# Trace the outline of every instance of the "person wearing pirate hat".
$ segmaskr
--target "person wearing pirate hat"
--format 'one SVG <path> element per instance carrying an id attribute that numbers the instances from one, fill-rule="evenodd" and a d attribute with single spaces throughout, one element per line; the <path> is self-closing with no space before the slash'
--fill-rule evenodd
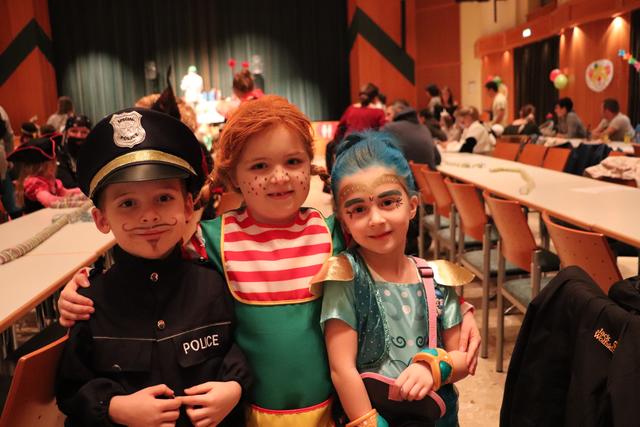
<path id="1" fill-rule="evenodd" d="M 182 239 L 193 210 L 193 198 L 204 182 L 201 149 L 192 131 L 181 122 L 163 113 L 141 108 L 118 111 L 101 120 L 89 134 L 80 151 L 77 170 L 80 188 L 95 204 L 92 215 L 97 228 L 104 233 L 113 232 L 117 244 L 113 253 L 116 264 L 107 271 L 90 274 L 90 287 L 78 290 L 82 296 L 91 300 L 95 309 L 89 320 L 77 322 L 71 330 L 58 368 L 56 390 L 58 406 L 68 417 L 69 425 L 127 425 L 173 423 L 178 426 L 200 423 L 204 425 L 244 426 L 244 415 L 238 402 L 252 382 L 246 359 L 232 338 L 235 322 L 232 299 L 222 277 L 214 271 L 184 260 L 181 253 Z"/>
<path id="2" fill-rule="evenodd" d="M 61 142 L 62 134 L 53 134 L 31 140 L 20 146 L 6 158 L 14 164 L 18 171 L 17 199 L 19 203 L 23 203 L 25 213 L 31 213 L 44 207 L 59 208 L 72 207 L 81 205 L 86 199 L 79 188 L 66 188 L 56 176 L 57 163 L 56 154 L 56 146 Z"/>
<path id="3" fill-rule="evenodd" d="M 80 149 L 92 127 L 92 123 L 87 116 L 81 115 L 68 118 L 63 135 L 63 142 L 58 147 L 57 159 L 58 163 L 57 178 L 60 179 L 65 187 L 78 187 L 77 172 L 77 162 Z"/>

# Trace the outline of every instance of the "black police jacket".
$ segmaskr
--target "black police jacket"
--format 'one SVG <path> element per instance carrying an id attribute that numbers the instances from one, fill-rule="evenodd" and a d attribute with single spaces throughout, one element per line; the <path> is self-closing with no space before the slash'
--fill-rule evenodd
<path id="1" fill-rule="evenodd" d="M 583 270 L 574 266 L 561 271 L 540 293 L 528 307 L 511 360 L 506 381 L 500 419 L 500 426 L 535 427 L 554 426 L 638 426 L 640 406 L 640 318 L 637 313 L 640 308 L 640 291 L 629 281 L 622 281 L 612 286 L 608 298 Z"/>
<path id="2" fill-rule="evenodd" d="M 130 394 L 153 385 L 165 384 L 174 391 L 176 396 L 184 395 L 184 389 L 209 381 L 237 381 L 242 387 L 244 396 L 251 382 L 249 366 L 243 354 L 233 341 L 234 316 L 232 299 L 224 281 L 216 272 L 182 259 L 178 246 L 167 259 L 155 260 L 137 258 L 116 247 L 114 251 L 115 265 L 106 272 L 91 278 L 91 286 L 79 292 L 93 300 L 95 312 L 88 321 L 79 322 L 72 328 L 59 365 L 56 384 L 58 406 L 68 416 L 67 425 L 78 426 L 114 425 L 108 417 L 108 406 L 113 396 Z M 220 425 L 235 426 L 244 425 L 242 409 L 240 403 Z M 183 407 L 176 426 L 191 425 Z"/>

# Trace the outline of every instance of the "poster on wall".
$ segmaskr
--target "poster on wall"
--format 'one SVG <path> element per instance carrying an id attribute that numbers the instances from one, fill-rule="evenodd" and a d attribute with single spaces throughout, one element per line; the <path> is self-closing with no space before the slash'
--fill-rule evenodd
<path id="1" fill-rule="evenodd" d="M 613 77 L 613 63 L 607 59 L 600 59 L 589 64 L 586 69 L 585 76 L 586 83 L 589 88 L 590 89 L 595 92 L 600 92 L 607 88 Z"/>

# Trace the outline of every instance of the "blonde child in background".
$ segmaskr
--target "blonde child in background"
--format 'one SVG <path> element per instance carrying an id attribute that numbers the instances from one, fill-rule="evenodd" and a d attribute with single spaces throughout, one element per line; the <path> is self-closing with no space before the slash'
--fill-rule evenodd
<path id="1" fill-rule="evenodd" d="M 53 134 L 29 141 L 19 147 L 6 158 L 15 163 L 19 170 L 19 176 L 17 190 L 17 199 L 19 204 L 24 204 L 24 213 L 30 213 L 45 207 L 60 208 L 80 206 L 86 199 L 79 188 L 66 189 L 60 180 L 56 178 L 57 163 L 56 158 L 56 144 L 62 138 L 62 134 Z"/>
<path id="2" fill-rule="evenodd" d="M 313 290 L 317 294 L 324 293 L 321 320 L 324 327 L 332 379 L 346 414 L 351 421 L 347 426 L 417 426 L 434 425 L 435 420 L 443 416 L 437 425 L 457 426 L 457 393 L 452 384 L 468 375 L 467 355 L 459 350 L 461 314 L 458 296 L 453 287 L 472 281 L 473 275 L 460 267 L 445 261 L 428 262 L 404 255 L 408 225 L 419 205 L 409 165 L 389 134 L 376 131 L 349 135 L 338 147 L 336 160 L 331 177 L 336 213 L 345 232 L 353 238 L 354 245 L 337 257 L 332 257 L 314 280 Z M 457 282 L 445 282 L 441 277 L 458 277 Z M 388 400 L 389 393 L 397 393 L 397 401 Z"/>

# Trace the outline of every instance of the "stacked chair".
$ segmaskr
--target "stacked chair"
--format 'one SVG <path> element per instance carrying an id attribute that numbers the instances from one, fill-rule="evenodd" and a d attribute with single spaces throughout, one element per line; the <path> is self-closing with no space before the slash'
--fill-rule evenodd
<path id="1" fill-rule="evenodd" d="M 482 281 L 482 322 L 481 326 L 482 338 L 481 357 L 486 358 L 488 354 L 489 330 L 489 315 L 490 283 L 495 282 L 498 272 L 498 255 L 496 247 L 498 236 L 485 211 L 484 204 L 476 188 L 471 184 L 455 183 L 447 178 L 446 183 L 460 219 L 458 229 L 458 262 L 471 271 Z M 467 236 L 482 242 L 482 248 L 464 251 L 462 243 Z M 525 271 L 507 261 L 505 268 L 505 274 L 509 276 L 527 274 Z"/>

